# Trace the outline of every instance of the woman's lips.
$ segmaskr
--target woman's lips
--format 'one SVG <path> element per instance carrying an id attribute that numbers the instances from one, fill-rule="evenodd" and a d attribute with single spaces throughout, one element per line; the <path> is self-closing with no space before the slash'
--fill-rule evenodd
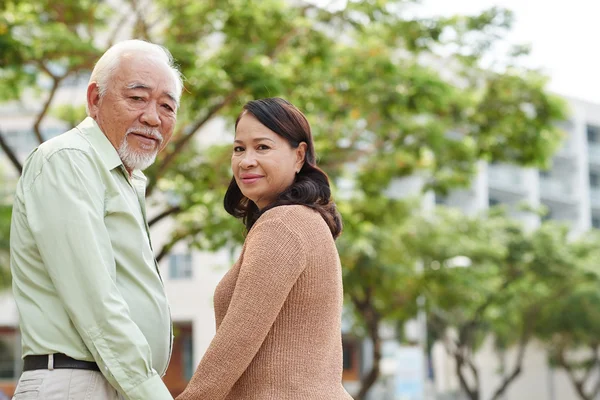
<path id="1" fill-rule="evenodd" d="M 247 184 L 252 184 L 256 182 L 262 178 L 262 176 L 258 175 L 247 175 L 239 177 L 241 178 L 242 183 Z"/>

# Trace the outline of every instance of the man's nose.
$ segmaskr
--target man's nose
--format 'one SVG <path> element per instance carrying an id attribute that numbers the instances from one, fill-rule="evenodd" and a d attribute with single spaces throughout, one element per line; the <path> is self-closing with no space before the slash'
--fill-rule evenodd
<path id="1" fill-rule="evenodd" d="M 149 102 L 143 113 L 141 117 L 141 122 L 149 126 L 155 127 L 160 125 L 160 118 L 157 109 L 156 110 L 157 105 L 153 102 Z"/>

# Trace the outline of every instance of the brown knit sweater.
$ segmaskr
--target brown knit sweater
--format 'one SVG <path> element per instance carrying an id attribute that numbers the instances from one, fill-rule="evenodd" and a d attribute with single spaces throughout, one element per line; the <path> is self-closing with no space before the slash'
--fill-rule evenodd
<path id="1" fill-rule="evenodd" d="M 326 223 L 318 213 L 307 207 L 294 205 L 276 207 L 264 213 L 249 232 L 238 260 L 217 286 L 214 297 L 217 332 L 186 389 L 176 400 L 341 400 L 352 399 L 342 386 L 342 350 L 341 337 L 342 285 L 340 261 L 332 236 Z"/>

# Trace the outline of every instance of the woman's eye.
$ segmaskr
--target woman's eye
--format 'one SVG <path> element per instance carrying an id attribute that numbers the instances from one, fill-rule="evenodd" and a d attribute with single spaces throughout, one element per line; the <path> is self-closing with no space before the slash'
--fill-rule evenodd
<path id="1" fill-rule="evenodd" d="M 233 148 L 233 151 L 236 152 L 240 152 L 244 150 L 244 148 L 240 146 L 237 146 Z"/>
<path id="2" fill-rule="evenodd" d="M 260 150 L 268 150 L 269 148 L 269 146 L 262 144 L 260 145 L 258 145 L 257 149 Z"/>
<path id="3" fill-rule="evenodd" d="M 132 96 L 129 98 L 135 101 L 139 101 L 143 100 L 143 98 L 138 96 Z"/>

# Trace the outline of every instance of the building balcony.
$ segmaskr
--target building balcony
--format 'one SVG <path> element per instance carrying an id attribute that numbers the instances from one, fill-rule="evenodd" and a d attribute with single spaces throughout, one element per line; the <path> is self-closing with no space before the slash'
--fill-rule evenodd
<path id="1" fill-rule="evenodd" d="M 575 158 L 577 155 L 575 148 L 575 144 L 570 140 L 566 140 L 563 144 L 557 151 L 555 155 L 555 157 L 563 158 L 568 159 Z"/>
<path id="2" fill-rule="evenodd" d="M 596 165 L 600 165 L 600 143 L 589 143 L 588 146 L 588 153 L 589 163 L 592 164 Z"/>
<path id="3" fill-rule="evenodd" d="M 590 201 L 591 207 L 598 209 L 600 209 L 600 187 L 590 187 Z"/>
<path id="4" fill-rule="evenodd" d="M 488 168 L 488 173 L 489 187 L 493 189 L 500 190 L 515 194 L 525 194 L 528 190 L 525 180 L 524 173 L 517 167 L 509 165 L 490 165 Z"/>
<path id="5" fill-rule="evenodd" d="M 572 203 L 576 201 L 576 196 L 575 196 L 572 183 L 565 180 L 561 180 L 553 178 L 540 177 L 540 196 L 545 199 L 563 203 Z"/>

